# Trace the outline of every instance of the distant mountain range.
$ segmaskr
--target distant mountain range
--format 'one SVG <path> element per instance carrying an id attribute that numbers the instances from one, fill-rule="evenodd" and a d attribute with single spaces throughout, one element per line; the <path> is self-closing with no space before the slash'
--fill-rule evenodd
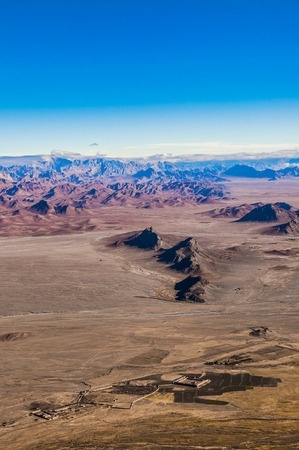
<path id="1" fill-rule="evenodd" d="M 202 169 L 195 167 L 165 162 L 158 162 L 153 164 L 130 161 L 110 160 L 102 158 L 76 159 L 57 157 L 52 157 L 46 160 L 31 162 L 24 165 L 0 166 L 0 208 L 10 208 L 15 215 L 24 209 L 33 213 L 46 214 L 51 210 L 57 214 L 64 214 L 71 210 L 96 207 L 100 205 L 126 205 L 130 204 L 137 207 L 144 207 L 170 205 L 196 204 L 206 201 L 211 198 L 225 198 L 226 193 L 222 184 L 223 179 L 216 169 L 208 168 Z"/>
<path id="2" fill-rule="evenodd" d="M 289 176 L 298 176 L 299 160 L 299 151 L 291 152 L 278 152 L 270 154 L 261 154 L 251 155 L 247 154 L 233 155 L 221 155 L 208 157 L 207 155 L 192 155 L 163 157 L 158 155 L 146 158 L 122 158 L 116 159 L 99 156 L 87 156 L 74 153 L 62 152 L 53 152 L 49 155 L 0 156 L 0 170 L 11 174 L 14 178 L 26 173 L 36 177 L 39 173 L 46 174 L 50 172 L 65 173 L 67 169 L 76 168 L 83 173 L 85 167 L 92 175 L 132 175 L 140 171 L 139 176 L 151 177 L 156 171 L 163 171 L 167 169 L 173 172 L 184 171 L 211 171 L 218 174 L 224 173 L 229 176 L 240 176 L 254 178 L 271 178 L 274 174 L 278 177 Z"/>
<path id="3" fill-rule="evenodd" d="M 95 157 L 86 157 L 74 154 L 65 155 L 56 154 L 45 156 L 29 156 L 14 158 L 0 157 L 0 209 L 10 209 L 14 215 L 24 209 L 33 213 L 46 214 L 51 210 L 56 214 L 65 214 L 72 209 L 81 209 L 104 205 L 124 205 L 131 204 L 138 207 L 149 207 L 153 206 L 195 204 L 227 197 L 229 193 L 225 189 L 223 183 L 227 177 L 241 177 L 274 179 L 284 177 L 299 177 L 299 158 L 275 158 L 251 160 L 251 165 L 236 163 L 232 160 L 188 161 L 154 161 L 120 160 Z"/>
<path id="4" fill-rule="evenodd" d="M 252 178 L 267 178 L 273 180 L 278 178 L 289 177 L 299 177 L 299 161 L 297 164 L 293 163 L 286 167 L 279 169 L 275 170 L 270 168 L 262 169 L 264 170 L 258 170 L 251 166 L 246 165 L 242 164 L 237 164 L 224 171 L 222 175 L 228 176 Z"/>
<path id="5" fill-rule="evenodd" d="M 0 224 L 10 223 L 9 217 L 30 217 L 37 222 L 39 217 L 66 216 L 75 216 L 86 210 L 93 210 L 105 206 L 132 206 L 138 208 L 146 208 L 170 206 L 196 205 L 204 203 L 212 203 L 221 199 L 230 198 L 225 182 L 229 177 L 249 177 L 253 179 L 265 178 L 271 180 L 283 177 L 299 177 L 299 159 L 282 157 L 251 160 L 249 165 L 233 160 L 186 161 L 144 160 L 120 160 L 101 157 L 86 157 L 79 155 L 52 154 L 47 156 L 29 156 L 14 158 L 5 157 L 0 158 Z"/>

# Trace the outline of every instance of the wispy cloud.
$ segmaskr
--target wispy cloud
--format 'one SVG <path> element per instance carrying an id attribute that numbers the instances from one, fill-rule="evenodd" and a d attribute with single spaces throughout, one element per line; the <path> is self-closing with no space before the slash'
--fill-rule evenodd
<path id="1" fill-rule="evenodd" d="M 293 151 L 299 149 L 299 143 L 288 143 L 276 144 L 268 143 L 255 143 L 247 144 L 216 141 L 208 141 L 206 142 L 184 142 L 178 143 L 170 142 L 158 143 L 136 146 L 127 146 L 123 149 L 130 151 L 139 149 L 143 151 L 165 150 L 165 151 L 173 153 L 183 152 L 184 154 L 196 151 L 202 152 L 208 154 L 211 152 L 219 152 L 220 154 L 240 152 L 247 152 L 247 151 L 256 153 L 265 152 L 271 152 L 279 150 L 288 150 Z"/>
<path id="2" fill-rule="evenodd" d="M 113 153 L 115 157 L 122 157 L 126 154 L 125 159 L 130 158 L 130 159 L 156 161 L 161 160 L 177 161 L 181 160 L 190 161 L 243 159 L 281 158 L 286 158 L 299 157 L 299 143 L 284 143 L 280 144 L 262 143 L 253 143 L 247 144 L 212 141 L 206 142 L 183 142 L 179 143 L 167 142 L 136 146 L 127 146 L 120 149 L 115 149 Z M 107 155 L 111 156 L 109 150 Z"/>

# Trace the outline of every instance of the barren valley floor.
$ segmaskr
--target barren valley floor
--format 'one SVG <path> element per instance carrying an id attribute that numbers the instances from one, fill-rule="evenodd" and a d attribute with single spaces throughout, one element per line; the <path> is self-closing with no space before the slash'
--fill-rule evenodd
<path id="1" fill-rule="evenodd" d="M 90 233 L 44 236 L 19 236 L 1 237 L 0 272 L 0 334 L 1 368 L 0 448 L 7 449 L 201 449 L 299 449 L 298 389 L 299 361 L 298 295 L 299 291 L 299 238 L 291 235 L 273 236 L 261 233 L 266 224 L 234 222 L 232 218 L 213 218 L 206 213 L 213 208 L 258 201 L 269 202 L 288 201 L 298 208 L 299 184 L 297 180 L 262 181 L 253 187 L 252 181 L 234 180 L 229 187 L 233 200 L 195 207 L 150 209 L 139 210 L 132 208 L 103 208 L 95 220 L 98 229 Z M 194 237 L 207 255 L 205 304 L 175 301 L 174 285 L 186 276 L 157 260 L 158 251 L 110 245 L 122 236 L 150 226 L 161 235 L 164 245 L 169 246 L 189 236 Z"/>

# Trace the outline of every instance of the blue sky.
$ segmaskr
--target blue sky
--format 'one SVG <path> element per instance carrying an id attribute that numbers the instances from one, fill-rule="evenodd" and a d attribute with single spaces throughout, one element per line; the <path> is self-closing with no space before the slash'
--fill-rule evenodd
<path id="1" fill-rule="evenodd" d="M 95 152 L 121 156 L 162 152 L 228 152 L 251 148 L 255 151 L 299 147 L 299 34 L 298 30 L 299 4 L 297 0 L 86 0 L 0 0 L 0 154 L 48 153 L 54 149 L 88 153 Z"/>

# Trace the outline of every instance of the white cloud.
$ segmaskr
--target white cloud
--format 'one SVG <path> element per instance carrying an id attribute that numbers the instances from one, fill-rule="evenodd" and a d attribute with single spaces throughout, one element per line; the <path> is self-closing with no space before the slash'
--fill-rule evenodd
<path id="1" fill-rule="evenodd" d="M 168 154 L 171 149 L 171 153 L 179 151 L 183 151 L 187 150 L 188 152 L 196 150 L 206 153 L 213 151 L 224 153 L 230 152 L 231 153 L 243 151 L 248 151 L 260 153 L 261 151 L 266 152 L 271 152 L 284 149 L 292 151 L 299 149 L 299 143 L 284 143 L 280 144 L 256 143 L 247 144 L 216 141 L 208 141 L 206 142 L 186 142 L 176 143 L 172 142 L 156 143 L 146 145 L 134 146 L 129 146 L 123 147 L 123 150 L 144 150 L 148 151 L 165 149 Z"/>
<path id="2" fill-rule="evenodd" d="M 299 157 L 299 143 L 284 143 L 280 144 L 256 143 L 246 144 L 215 141 L 209 141 L 205 142 L 183 142 L 179 143 L 167 142 L 136 146 L 127 146 L 120 149 L 114 149 L 113 155 L 122 157 L 126 154 L 125 158 L 159 160 L 157 159 L 172 160 L 182 159 L 189 160 L 199 160 L 216 159 L 223 160 L 232 158 L 248 159 L 252 158 L 277 157 L 284 157 L 288 158 L 295 157 Z"/>

